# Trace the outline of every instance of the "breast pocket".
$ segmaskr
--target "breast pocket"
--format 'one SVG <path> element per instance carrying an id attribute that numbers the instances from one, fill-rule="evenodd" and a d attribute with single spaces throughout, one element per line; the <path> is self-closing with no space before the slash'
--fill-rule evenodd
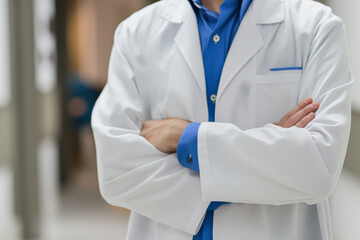
<path id="1" fill-rule="evenodd" d="M 255 75 L 252 80 L 250 86 L 250 101 L 252 121 L 254 123 L 254 127 L 261 127 L 268 123 L 278 123 L 283 116 L 295 106 L 297 105 L 298 99 L 298 93 L 300 82 L 302 75 L 302 71 L 281 71 L 279 72 L 271 72 L 266 75 Z"/>

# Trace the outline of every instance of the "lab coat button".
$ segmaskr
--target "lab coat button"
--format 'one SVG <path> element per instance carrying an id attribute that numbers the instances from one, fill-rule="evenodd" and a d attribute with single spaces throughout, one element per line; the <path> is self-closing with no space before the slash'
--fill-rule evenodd
<path id="1" fill-rule="evenodd" d="M 219 42 L 220 40 L 220 36 L 217 34 L 213 36 L 213 40 L 215 44 Z"/>
<path id="2" fill-rule="evenodd" d="M 187 163 L 191 164 L 193 160 L 192 161 L 192 157 L 191 154 L 189 154 L 186 160 L 187 162 Z"/>
<path id="3" fill-rule="evenodd" d="M 210 99 L 214 104 L 216 101 L 217 96 L 214 94 L 213 93 L 210 97 Z"/>

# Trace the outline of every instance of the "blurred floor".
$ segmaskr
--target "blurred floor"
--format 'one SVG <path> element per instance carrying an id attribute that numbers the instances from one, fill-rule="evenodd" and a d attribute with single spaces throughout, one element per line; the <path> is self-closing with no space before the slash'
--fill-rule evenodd
<path id="1" fill-rule="evenodd" d="M 97 189 L 93 171 L 82 170 L 77 174 L 77 178 L 73 184 L 63 190 L 61 195 L 57 212 L 53 217 L 49 218 L 44 222 L 43 231 L 43 236 L 40 240 L 120 240 L 125 239 L 129 211 L 124 209 L 111 207 L 102 199 Z"/>
<path id="2" fill-rule="evenodd" d="M 49 139 L 45 140 L 40 144 L 38 154 L 40 190 L 40 194 L 41 214 L 42 224 L 41 228 L 42 236 L 40 240 L 121 240 L 125 239 L 129 212 L 125 209 L 113 207 L 106 203 L 101 196 L 98 187 L 94 144 L 90 128 L 83 128 L 79 135 L 79 143 L 80 149 L 78 166 L 72 167 L 72 171 L 69 179 L 65 187 L 60 192 L 58 189 L 58 148 L 56 142 Z"/>
<path id="3" fill-rule="evenodd" d="M 39 240 L 125 240 L 129 212 L 124 209 L 109 206 L 101 197 L 97 188 L 96 173 L 93 169 L 88 168 L 79 171 L 69 187 L 65 188 L 60 195 L 54 191 L 52 193 L 48 192 L 46 200 L 53 202 L 43 204 L 43 213 L 42 238 Z M 349 240 L 360 239 L 360 200 L 360 178 L 344 168 L 342 175 L 331 199 L 331 205 L 334 236 L 334 240 Z M 11 170 L 4 168 L 0 168 L 0 211 L 0 240 L 18 240 L 19 232 L 16 222 L 12 217 L 11 210 L 13 206 L 11 197 L 12 177 Z M 43 186 L 47 188 L 53 186 L 49 178 Z M 51 170 L 46 172 L 51 175 Z M 55 197 L 50 195 L 55 193 Z M 48 164 L 47 170 L 50 169 Z"/>
<path id="4" fill-rule="evenodd" d="M 126 235 L 127 224 L 129 212 L 124 209 L 111 207 L 102 199 L 97 189 L 97 183 L 92 170 L 82 170 L 78 174 L 72 185 L 64 190 L 60 198 L 59 210 L 54 219 L 45 223 L 44 227 L 47 231 L 41 240 L 124 240 Z M 360 187 L 359 189 L 360 178 L 344 168 L 342 175 L 331 199 L 332 220 L 334 236 L 334 240 L 347 240 L 360 239 L 360 204 Z"/>

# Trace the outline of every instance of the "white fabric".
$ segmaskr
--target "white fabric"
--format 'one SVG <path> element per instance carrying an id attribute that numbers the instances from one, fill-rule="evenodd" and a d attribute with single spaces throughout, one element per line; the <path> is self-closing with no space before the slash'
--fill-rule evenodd
<path id="1" fill-rule="evenodd" d="M 108 82 L 95 106 L 92 122 L 96 143 L 101 194 L 111 204 L 132 210 L 127 240 L 190 240 L 198 230 L 210 201 L 228 201 L 234 204 L 224 205 L 214 212 L 214 240 L 231 239 L 263 240 L 332 239 L 328 198 L 337 182 L 341 171 L 348 141 L 350 121 L 350 110 L 349 91 L 352 81 L 348 66 L 345 33 L 342 21 L 331 13 L 330 9 L 316 2 L 296 0 L 254 0 L 244 18 L 235 37 L 227 58 L 221 78 L 217 98 L 216 123 L 207 123 L 206 91 L 201 51 L 196 19 L 188 0 L 164 0 L 139 11 L 120 24 L 115 34 L 114 45 L 110 61 Z M 159 151 L 139 135 L 142 122 L 147 119 L 180 118 L 202 123 L 198 134 L 198 144 L 200 175 L 179 165 L 175 154 L 167 155 Z M 294 127 L 286 129 L 273 125 L 300 101 L 310 96 L 321 104 L 315 118 L 304 130 Z M 269 68 L 300 67 L 305 70 L 270 72 Z"/>

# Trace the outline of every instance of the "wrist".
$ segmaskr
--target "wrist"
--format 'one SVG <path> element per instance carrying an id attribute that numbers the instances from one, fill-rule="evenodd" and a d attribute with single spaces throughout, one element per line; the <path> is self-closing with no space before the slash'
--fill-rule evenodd
<path id="1" fill-rule="evenodd" d="M 172 129 L 171 133 L 171 137 L 172 137 L 171 141 L 169 141 L 173 150 L 173 152 L 176 152 L 177 150 L 178 143 L 181 136 L 185 129 L 191 122 L 183 120 L 178 120 L 180 121 L 175 121 L 171 128 Z"/>

